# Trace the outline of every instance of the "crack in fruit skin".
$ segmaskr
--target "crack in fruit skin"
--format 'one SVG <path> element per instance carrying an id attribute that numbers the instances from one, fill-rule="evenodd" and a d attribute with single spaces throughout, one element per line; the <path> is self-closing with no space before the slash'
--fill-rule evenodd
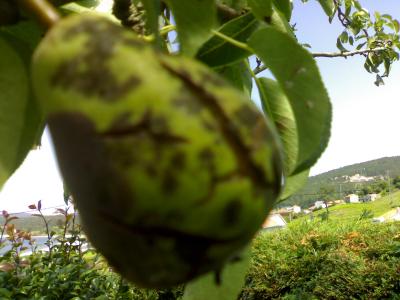
<path id="1" fill-rule="evenodd" d="M 157 132 L 152 129 L 151 112 L 146 112 L 141 120 L 136 124 L 131 124 L 133 125 L 128 124 L 120 127 L 117 126 L 106 131 L 100 134 L 105 138 L 123 138 L 129 136 L 133 136 L 142 133 L 146 133 L 153 139 L 158 143 L 162 144 L 167 143 L 167 144 L 180 143 L 184 143 L 188 141 L 185 138 L 177 136 L 170 135 L 167 131 L 163 132 Z"/>
<path id="2" fill-rule="evenodd" d="M 86 14 L 65 18 L 49 32 L 36 51 L 32 68 L 34 89 L 40 105 L 47 118 L 61 171 L 65 181 L 75 199 L 87 236 L 91 242 L 123 276 L 140 286 L 157 288 L 168 287 L 183 283 L 209 271 L 219 270 L 249 242 L 261 225 L 279 194 L 282 172 L 279 151 L 274 134 L 263 116 L 251 101 L 206 67 L 189 58 L 168 56 L 157 52 L 129 32 L 98 15 Z"/>
<path id="3" fill-rule="evenodd" d="M 168 64 L 163 64 L 166 69 L 174 75 L 179 77 L 186 83 L 188 87 L 200 95 L 199 99 L 215 118 L 220 128 L 222 134 L 232 149 L 236 156 L 237 163 L 239 167 L 240 171 L 239 173 L 249 176 L 254 181 L 256 186 L 267 184 L 262 170 L 255 164 L 252 161 L 248 156 L 249 150 L 243 143 L 241 139 L 238 135 L 235 127 L 225 113 L 213 95 L 191 80 L 191 76 L 184 69 L 178 70 L 171 68 Z M 226 84 L 223 82 L 217 81 L 217 85 Z M 254 120 L 250 121 L 254 123 Z"/>

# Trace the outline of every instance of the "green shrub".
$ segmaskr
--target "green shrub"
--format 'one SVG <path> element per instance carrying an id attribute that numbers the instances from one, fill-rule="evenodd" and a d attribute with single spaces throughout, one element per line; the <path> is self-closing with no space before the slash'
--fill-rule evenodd
<path id="1" fill-rule="evenodd" d="M 46 217 L 40 212 L 40 204 L 33 209 L 37 209 L 46 229 L 48 239 L 46 243 L 48 247 L 46 252 L 35 251 L 35 243 L 30 233 L 16 229 L 14 224 L 11 224 L 12 218 L 7 212 L 3 211 L 4 225 L 1 229 L 0 248 L 5 244 L 4 233 L 7 233 L 7 239 L 12 248 L 0 257 L 0 300 L 33 300 L 88 299 L 105 300 L 109 299 L 162 300 L 168 300 L 177 299 L 182 293 L 182 287 L 157 291 L 153 290 L 140 289 L 123 280 L 120 275 L 112 271 L 103 258 L 94 249 L 85 250 L 86 240 L 81 233 L 80 226 L 74 222 L 76 215 L 68 213 L 68 209 L 58 211 L 65 219 L 64 226 L 58 232 L 50 232 Z M 22 255 L 26 249 L 25 243 L 28 242 L 33 253 L 26 256 Z"/>
<path id="2" fill-rule="evenodd" d="M 255 239 L 253 249 L 253 263 L 247 277 L 247 283 L 242 292 L 241 300 L 263 299 L 398 299 L 396 295 L 400 293 L 400 244 L 398 240 L 400 236 L 400 224 L 396 223 L 386 224 L 373 224 L 367 221 L 340 223 L 336 221 L 298 223 L 282 231 L 262 233 Z"/>
<path id="3" fill-rule="evenodd" d="M 306 222 L 293 222 L 284 230 L 260 233 L 253 243 L 252 264 L 240 297 L 241 300 L 286 299 L 284 300 L 307 299 L 400 299 L 400 223 L 375 224 L 363 219 L 356 222 L 338 222 L 334 220 Z M 30 241 L 30 248 L 35 249 L 29 233 L 16 230 L 14 225 L 8 224 L 4 229 L 13 248 L 0 258 L 0 300 L 15 299 L 39 299 L 44 300 L 73 299 L 170 300 L 180 299 L 183 293 L 183 287 L 164 290 L 152 290 L 140 289 L 128 283 L 110 269 L 104 259 L 93 250 L 82 251 L 85 240 L 81 235 L 79 225 L 69 223 L 73 220 L 66 211 L 64 216 L 66 221 L 59 233 L 49 232 L 49 252 L 40 252 L 34 251 L 32 255 L 22 256 L 24 249 L 23 242 Z"/>

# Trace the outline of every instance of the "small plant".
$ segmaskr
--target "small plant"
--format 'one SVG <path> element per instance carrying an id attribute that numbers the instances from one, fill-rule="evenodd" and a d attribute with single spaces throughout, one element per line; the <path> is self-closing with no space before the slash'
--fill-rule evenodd
<path id="1" fill-rule="evenodd" d="M 374 214 L 372 210 L 370 209 L 363 209 L 363 210 L 360 215 L 358 219 L 359 220 L 370 219 L 374 217 Z"/>
<path id="2" fill-rule="evenodd" d="M 45 294 L 47 299 L 138 299 L 178 299 L 182 292 L 182 287 L 157 291 L 153 290 L 145 290 L 134 287 L 112 270 L 102 256 L 88 246 L 87 240 L 82 234 L 81 228 L 77 220 L 77 215 L 69 198 L 64 209 L 57 209 L 56 212 L 64 217 L 63 226 L 57 230 L 50 232 L 50 225 L 46 217 L 43 213 L 41 201 L 28 207 L 38 211 L 37 216 L 43 220 L 43 226 L 48 234 L 46 243 L 48 251 L 39 251 L 30 233 L 16 229 L 14 224 L 9 223 L 16 218 L 10 216 L 7 212 L 3 211 L 4 222 L 1 228 L 2 246 L 6 245 L 11 248 L 0 258 L 0 300 L 15 300 L 42 299 Z M 31 254 L 27 255 L 24 251 L 28 250 L 27 245 L 31 246 Z"/>

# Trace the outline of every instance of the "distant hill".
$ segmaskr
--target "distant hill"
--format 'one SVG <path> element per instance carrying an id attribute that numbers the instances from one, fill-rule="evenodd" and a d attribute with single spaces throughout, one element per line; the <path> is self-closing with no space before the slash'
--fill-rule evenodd
<path id="1" fill-rule="evenodd" d="M 16 229 L 37 233 L 45 233 L 45 226 L 43 220 L 39 217 L 35 216 L 25 213 L 20 214 L 11 214 L 11 216 L 15 216 L 19 218 L 10 222 L 15 225 Z M 64 217 L 61 215 L 46 215 L 45 218 L 49 222 L 49 226 L 50 230 L 54 230 L 55 228 L 63 225 L 64 221 Z M 0 216 L 0 224 L 4 224 L 4 218 Z"/>
<path id="2" fill-rule="evenodd" d="M 27 218 L 32 217 L 32 214 L 30 213 L 23 212 L 21 213 L 11 213 L 11 216 L 14 216 L 20 218 Z"/>
<path id="3" fill-rule="evenodd" d="M 387 181 L 388 177 L 392 178 L 400 176 L 400 156 L 393 157 L 386 157 L 361 163 L 355 164 L 332 170 L 309 178 L 308 182 L 303 189 L 278 206 L 284 206 L 297 204 L 304 208 L 309 206 L 316 200 L 321 199 L 320 188 L 322 187 L 326 187 L 333 190 L 333 197 L 339 199 L 343 198 L 346 194 L 359 192 L 365 185 L 370 185 L 376 182 L 383 181 Z"/>

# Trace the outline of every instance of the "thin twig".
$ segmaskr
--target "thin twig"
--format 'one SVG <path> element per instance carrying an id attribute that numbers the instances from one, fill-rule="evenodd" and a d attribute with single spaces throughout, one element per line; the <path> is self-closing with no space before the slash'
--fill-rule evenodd
<path id="1" fill-rule="evenodd" d="M 46 28 L 49 28 L 59 21 L 61 17 L 59 13 L 55 7 L 50 3 L 46 0 L 18 0 L 18 4 L 20 8 L 21 8 L 29 14 L 43 26 Z"/>
<path id="2" fill-rule="evenodd" d="M 383 51 L 390 49 L 386 47 L 378 47 L 380 48 L 368 49 L 360 50 L 344 52 L 333 52 L 331 53 L 327 52 L 311 53 L 311 54 L 314 58 L 319 57 L 325 57 L 330 58 L 341 57 L 345 58 L 357 55 L 363 55 L 371 53 L 375 53 Z M 260 65 L 262 66 L 257 66 L 253 71 L 256 75 L 267 69 L 268 69 L 268 67 L 264 65 Z"/>
<path id="3" fill-rule="evenodd" d="M 222 16 L 226 21 L 239 17 L 241 14 L 241 13 L 234 9 L 224 4 L 217 4 L 217 8 L 218 14 Z"/>
<path id="4" fill-rule="evenodd" d="M 345 58 L 350 56 L 361 55 L 378 52 L 384 51 L 389 49 L 385 47 L 378 47 L 380 48 L 368 49 L 360 50 L 344 52 L 324 53 L 325 52 L 317 53 L 312 53 L 312 56 L 315 57 L 331 57 L 329 58 L 336 57 L 341 57 Z"/>
<path id="5" fill-rule="evenodd" d="M 352 22 L 351 21 L 343 12 L 338 2 L 338 0 L 333 0 L 335 5 L 337 9 L 338 14 L 338 18 L 341 23 L 346 29 L 350 27 Z M 362 30 L 367 38 L 369 38 L 369 35 L 367 29 L 363 28 Z"/>

